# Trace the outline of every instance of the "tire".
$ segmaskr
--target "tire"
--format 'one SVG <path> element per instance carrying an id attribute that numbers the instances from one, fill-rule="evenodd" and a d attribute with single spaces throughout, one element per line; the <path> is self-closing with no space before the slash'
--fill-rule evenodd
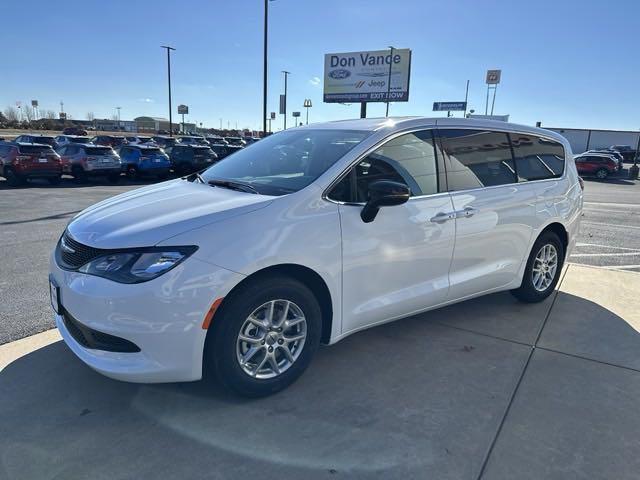
<path id="1" fill-rule="evenodd" d="M 167 180 L 169 177 L 169 172 L 158 175 L 158 179 L 162 181 Z"/>
<path id="2" fill-rule="evenodd" d="M 80 167 L 74 167 L 72 170 L 72 174 L 76 183 L 82 184 L 87 182 L 87 176 L 85 170 Z"/>
<path id="3" fill-rule="evenodd" d="M 8 185 L 12 187 L 17 187 L 25 184 L 27 179 L 15 173 L 12 168 L 7 168 L 4 175 L 7 180 Z"/>
<path id="4" fill-rule="evenodd" d="M 510 291 L 514 296 L 521 301 L 528 303 L 535 303 L 540 302 L 547 298 L 554 290 L 559 280 L 561 273 L 564 260 L 564 247 L 557 234 L 551 231 L 546 231 L 541 234 L 533 245 L 527 263 L 520 288 Z M 551 247 L 548 251 L 555 251 L 556 259 L 555 268 L 551 282 L 547 283 L 548 276 L 543 274 L 545 277 L 544 283 L 536 286 L 536 279 L 540 279 L 534 275 L 534 267 L 539 270 L 550 267 L 551 261 L 546 264 L 541 264 L 537 259 L 545 247 Z"/>
<path id="5" fill-rule="evenodd" d="M 109 174 L 107 177 L 108 182 L 112 184 L 115 184 L 119 182 L 120 178 L 120 174 Z"/>
<path id="6" fill-rule="evenodd" d="M 59 177 L 51 177 L 47 179 L 50 185 L 59 185 L 61 181 L 61 176 L 57 176 Z"/>
<path id="7" fill-rule="evenodd" d="M 609 172 L 605 169 L 600 169 L 596 171 L 596 174 L 595 174 L 598 179 L 603 180 L 607 178 L 609 174 Z"/>
<path id="8" fill-rule="evenodd" d="M 129 165 L 126 170 L 126 175 L 129 179 L 133 180 L 138 178 L 138 172 L 136 167 L 132 165 Z"/>
<path id="9" fill-rule="evenodd" d="M 310 289 L 298 281 L 282 275 L 261 276 L 240 287 L 225 299 L 215 316 L 208 334 L 205 356 L 205 371 L 212 370 L 219 382 L 229 390 L 246 397 L 261 397 L 273 394 L 289 386 L 306 370 L 320 343 L 322 319 L 318 301 Z M 247 318 L 251 315 L 264 321 L 272 302 L 275 300 L 272 329 L 257 327 Z M 276 332 L 286 306 L 286 302 L 290 302 L 288 319 L 293 322 L 302 315 L 305 321 Z M 249 354 L 249 348 L 254 348 L 256 352 L 242 367 L 240 356 Z M 303 328 L 307 332 L 304 340 L 288 343 L 283 339 L 301 337 Z M 268 355 L 272 355 L 281 372 L 276 374 Z M 245 334 L 245 338 L 252 338 L 252 343 L 243 342 L 238 338 L 241 331 Z M 284 348 L 289 348 L 290 356 L 286 357 Z M 252 375 L 248 372 L 259 372 Z"/>

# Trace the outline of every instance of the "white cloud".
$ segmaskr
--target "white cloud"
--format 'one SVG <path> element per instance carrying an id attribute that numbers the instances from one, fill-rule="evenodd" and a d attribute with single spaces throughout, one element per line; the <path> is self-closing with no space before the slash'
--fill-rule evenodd
<path id="1" fill-rule="evenodd" d="M 319 77 L 315 76 L 309 80 L 309 82 L 311 85 L 316 86 L 320 85 L 321 81 L 321 80 Z"/>
<path id="2" fill-rule="evenodd" d="M 154 103 L 154 100 L 151 98 L 139 98 L 138 101 L 145 103 Z"/>

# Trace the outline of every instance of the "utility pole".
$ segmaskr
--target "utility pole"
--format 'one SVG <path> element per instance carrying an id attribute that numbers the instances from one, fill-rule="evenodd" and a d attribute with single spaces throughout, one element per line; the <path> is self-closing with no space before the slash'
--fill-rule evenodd
<path id="1" fill-rule="evenodd" d="M 466 85 L 465 102 L 465 106 L 464 111 L 463 118 L 466 118 L 467 104 L 468 100 L 469 82 L 469 80 L 467 80 Z"/>
<path id="2" fill-rule="evenodd" d="M 287 126 L 286 120 L 287 112 L 286 106 L 287 102 L 287 79 L 290 72 L 286 71 L 281 71 L 284 75 L 284 107 L 283 111 L 284 125 L 283 129 L 286 130 Z"/>
<path id="3" fill-rule="evenodd" d="M 391 80 L 392 71 L 393 59 L 393 54 L 394 48 L 393 46 L 389 46 L 390 52 L 390 57 L 388 77 L 388 83 L 386 108 L 386 112 L 385 117 L 388 117 L 389 113 L 389 102 L 390 98 Z"/>
<path id="4" fill-rule="evenodd" d="M 117 106 L 119 107 L 116 107 L 117 112 L 118 124 L 118 130 L 122 129 L 121 128 L 121 120 L 120 113 L 121 107 Z"/>
<path id="5" fill-rule="evenodd" d="M 267 99 L 268 81 L 267 83 L 268 75 L 268 36 L 268 6 L 269 0 L 264 0 L 264 29 L 263 52 L 263 125 L 263 136 L 266 136 L 267 128 L 266 122 L 267 120 Z"/>
<path id="6" fill-rule="evenodd" d="M 167 55 L 167 61 L 168 83 L 168 90 L 169 112 L 169 135 L 171 138 L 173 134 L 172 119 L 172 112 L 171 89 L 171 73 L 170 52 L 175 50 L 175 48 L 168 46 L 162 46 L 160 47 L 166 49 Z"/>

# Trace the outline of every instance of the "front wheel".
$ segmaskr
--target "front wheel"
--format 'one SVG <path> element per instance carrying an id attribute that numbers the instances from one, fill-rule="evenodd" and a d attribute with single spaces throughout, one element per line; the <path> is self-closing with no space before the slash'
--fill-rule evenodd
<path id="1" fill-rule="evenodd" d="M 535 242 L 527 262 L 521 286 L 517 289 L 510 291 L 514 296 L 523 302 L 532 303 L 540 302 L 547 298 L 553 291 L 559 280 L 564 259 L 564 247 L 557 234 L 548 230 L 542 234 Z"/>
<path id="2" fill-rule="evenodd" d="M 214 318 L 208 338 L 205 359 L 223 385 L 242 396 L 259 397 L 276 393 L 293 383 L 307 368 L 320 343 L 321 329 L 321 309 L 315 296 L 305 285 L 291 278 L 282 276 L 269 276 L 244 285 L 227 297 Z"/>
<path id="3" fill-rule="evenodd" d="M 132 165 L 129 165 L 126 170 L 126 175 L 129 179 L 133 180 L 137 178 L 138 176 L 138 172 L 136 167 Z"/>
<path id="4" fill-rule="evenodd" d="M 108 182 L 112 184 L 115 184 L 119 182 L 120 178 L 120 174 L 119 173 L 115 173 L 113 174 L 109 174 L 107 177 Z"/>
<path id="5" fill-rule="evenodd" d="M 609 174 L 609 172 L 605 169 L 599 169 L 596 173 L 596 177 L 599 179 L 603 180 L 607 178 Z"/>

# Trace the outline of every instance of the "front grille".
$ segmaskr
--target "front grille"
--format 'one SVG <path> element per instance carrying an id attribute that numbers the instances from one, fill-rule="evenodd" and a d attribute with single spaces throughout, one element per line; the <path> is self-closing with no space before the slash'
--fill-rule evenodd
<path id="1" fill-rule="evenodd" d="M 112 352 L 129 353 L 140 352 L 140 348 L 135 344 L 128 340 L 92 329 L 80 323 L 66 311 L 63 311 L 63 317 L 66 328 L 73 338 L 81 345 L 86 348 Z"/>
<path id="2" fill-rule="evenodd" d="M 79 243 L 70 236 L 66 230 L 58 243 L 56 250 L 58 259 L 61 266 L 70 269 L 76 269 L 90 261 L 108 252 L 108 250 L 100 249 L 92 247 Z"/>

